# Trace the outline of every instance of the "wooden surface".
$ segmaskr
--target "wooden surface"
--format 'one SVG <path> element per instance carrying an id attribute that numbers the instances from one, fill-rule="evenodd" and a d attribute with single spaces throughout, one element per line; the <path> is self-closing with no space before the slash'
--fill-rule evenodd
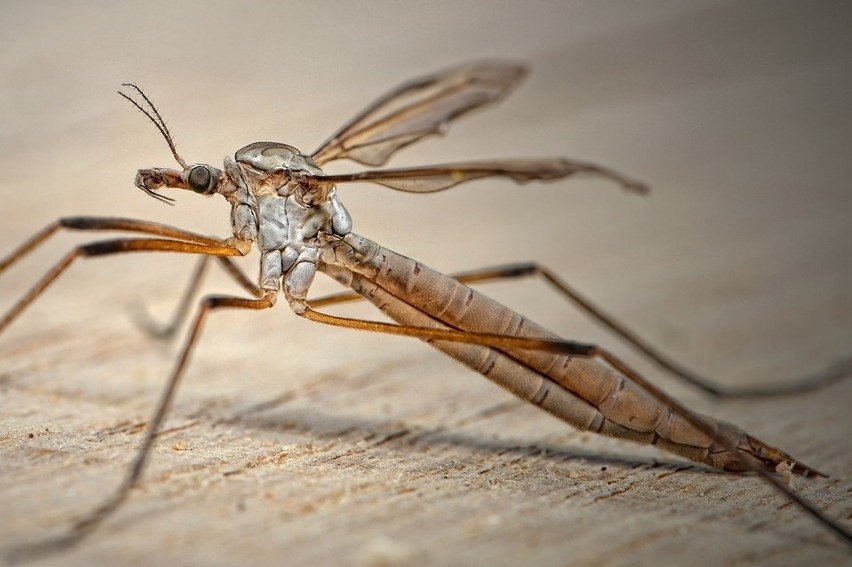
<path id="1" fill-rule="evenodd" d="M 272 138 L 309 150 L 373 98 L 404 79 L 470 59 L 498 56 L 527 60 L 535 68 L 529 82 L 500 107 L 457 123 L 450 136 L 407 149 L 393 165 L 508 156 L 565 155 L 605 163 L 649 182 L 654 193 L 642 199 L 589 180 L 525 187 L 491 181 L 432 196 L 403 195 L 359 185 L 341 191 L 358 232 L 446 272 L 524 259 L 544 263 L 676 358 L 728 383 L 775 383 L 816 369 L 852 351 L 852 193 L 848 149 L 852 147 L 850 14 L 844 3 L 708 2 L 587 3 L 558 1 L 532 3 L 372 3 L 363 6 L 266 3 L 147 3 L 139 5 L 6 3 L 0 29 L 0 171 L 0 255 L 60 215 L 93 214 L 139 217 L 218 235 L 228 229 L 227 208 L 220 200 L 180 194 L 174 208 L 159 205 L 131 185 L 136 168 L 174 165 L 154 127 L 112 92 L 124 81 L 138 81 L 160 106 L 186 159 L 221 164 L 221 158 L 249 142 Z M 753 477 L 722 475 L 650 449 L 574 432 L 418 342 L 319 327 L 294 317 L 283 302 L 268 313 L 220 313 L 211 318 L 141 486 L 102 530 L 69 553 L 42 561 L 54 565 L 282 565 L 613 565 L 658 564 L 812 565 L 849 563 L 849 550 Z M 142 305 L 162 319 L 171 311 L 194 263 L 190 258 L 133 256 L 79 262 L 0 338 L 0 548 L 55 535 L 113 491 L 125 472 L 179 345 L 150 339 L 133 322 Z M 736 423 L 832 475 L 830 480 L 799 480 L 800 492 L 848 524 L 852 511 L 852 381 L 799 397 L 757 401 L 713 401 L 656 371 L 561 301 L 539 281 L 490 284 L 483 290 L 567 337 L 607 343 L 696 409 Z M 0 277 L 0 310 L 12 304 L 62 253 L 88 237 L 66 233 Z M 204 290 L 238 291 L 215 272 Z M 350 306 L 341 313 L 370 316 L 365 306 Z M 336 289 L 325 279 L 316 283 L 317 294 Z"/>

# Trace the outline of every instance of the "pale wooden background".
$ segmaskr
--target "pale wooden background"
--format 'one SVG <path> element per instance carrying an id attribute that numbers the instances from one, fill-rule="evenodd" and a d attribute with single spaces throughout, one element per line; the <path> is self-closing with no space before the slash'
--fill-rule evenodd
<path id="1" fill-rule="evenodd" d="M 603 162 L 648 181 L 655 192 L 644 200 L 589 180 L 522 188 L 494 181 L 422 198 L 363 186 L 341 191 L 359 232 L 444 271 L 522 260 L 545 263 L 680 360 L 728 382 L 770 383 L 810 371 L 852 351 L 852 203 L 848 156 L 852 147 L 850 11 L 843 2 L 558 2 L 544 2 L 300 3 L 5 3 L 0 28 L 0 207 L 0 255 L 61 214 L 105 214 L 146 218 L 216 235 L 227 229 L 227 208 L 219 201 L 181 194 L 174 209 L 147 198 L 131 184 L 137 167 L 172 166 L 166 146 L 149 123 L 112 92 L 125 80 L 144 85 L 164 113 L 187 160 L 215 162 L 250 141 L 273 138 L 310 150 L 365 103 L 404 79 L 474 58 L 501 56 L 527 60 L 535 67 L 530 81 L 500 108 L 464 120 L 446 137 L 401 153 L 394 166 L 498 156 L 564 155 Z M 576 433 L 417 342 L 313 326 L 292 316 L 284 303 L 270 313 L 223 313 L 211 318 L 142 486 L 102 531 L 69 554 L 44 561 L 55 565 L 159 564 L 535 565 L 726 564 L 808 565 L 848 562 L 848 550 L 753 478 L 717 474 L 649 449 Z M 130 316 L 143 303 L 161 317 L 173 306 L 194 262 L 189 258 L 136 256 L 81 262 L 0 338 L 0 547 L 55 534 L 115 489 L 178 348 L 147 338 Z M 636 362 L 694 408 L 731 420 L 833 475 L 833 479 L 800 482 L 802 492 L 847 523 L 852 511 L 851 382 L 793 399 L 717 403 Z M 491 284 L 486 291 L 570 338 L 604 342 L 634 361 L 631 352 L 566 306 L 540 282 Z M 64 235 L 0 277 L 0 308 L 5 308 L 81 235 Z M 237 291 L 217 273 L 206 290 Z M 343 313 L 369 315 L 363 307 L 347 307 Z M 318 294 L 335 287 L 318 281 Z"/>

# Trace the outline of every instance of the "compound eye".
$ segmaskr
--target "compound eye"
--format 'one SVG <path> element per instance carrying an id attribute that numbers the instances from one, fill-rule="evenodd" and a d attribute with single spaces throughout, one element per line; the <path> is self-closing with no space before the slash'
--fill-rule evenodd
<path id="1" fill-rule="evenodd" d="M 206 194 L 212 192 L 212 183 L 213 179 L 209 169 L 205 166 L 200 165 L 192 167 L 187 178 L 188 183 L 191 189 L 196 192 L 202 194 Z"/>

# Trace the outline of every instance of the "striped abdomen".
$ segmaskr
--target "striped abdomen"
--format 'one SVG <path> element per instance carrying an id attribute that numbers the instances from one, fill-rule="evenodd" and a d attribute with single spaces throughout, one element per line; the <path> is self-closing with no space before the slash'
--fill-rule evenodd
<path id="1" fill-rule="evenodd" d="M 716 442 L 666 407 L 636 384 L 599 360 L 544 351 L 511 349 L 503 351 L 479 345 L 430 340 L 432 345 L 460 361 L 520 397 L 580 429 L 657 446 L 696 461 L 727 470 L 743 470 L 740 462 Z M 497 302 L 443 274 L 355 234 L 350 234 L 334 248 L 322 269 L 372 302 L 398 323 L 426 327 L 444 327 L 473 332 L 555 339 L 559 337 Z M 792 459 L 787 455 L 753 438 L 734 425 L 702 415 L 730 444 L 757 457 L 770 466 Z"/>

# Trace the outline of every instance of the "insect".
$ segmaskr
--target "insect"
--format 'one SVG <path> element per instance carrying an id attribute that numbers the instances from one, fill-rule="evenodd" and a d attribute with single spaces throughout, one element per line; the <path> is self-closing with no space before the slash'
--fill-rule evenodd
<path id="1" fill-rule="evenodd" d="M 166 252 L 201 255 L 202 267 L 212 257 L 248 292 L 248 297 L 214 295 L 204 298 L 197 307 L 183 347 L 149 424 L 142 445 L 122 485 L 109 499 L 74 526 L 53 548 L 73 545 L 95 530 L 128 496 L 140 478 L 207 316 L 217 309 L 263 310 L 273 307 L 281 293 L 296 314 L 309 320 L 341 327 L 419 337 L 516 395 L 577 428 L 656 446 L 689 459 L 728 471 L 755 471 L 849 543 L 850 532 L 787 487 L 773 473 L 786 467 L 799 474 L 825 475 L 732 425 L 694 413 L 648 382 L 611 352 L 596 345 L 564 340 L 465 285 L 472 282 L 539 274 L 592 316 L 638 348 L 654 362 L 692 384 L 719 395 L 767 394 L 762 390 L 723 391 L 666 358 L 547 270 L 534 264 L 517 264 L 447 276 L 354 233 L 352 219 L 337 194 L 337 186 L 355 182 L 369 182 L 409 193 L 435 193 L 478 178 L 506 177 L 520 183 L 557 180 L 579 174 L 609 179 L 631 193 L 646 193 L 645 185 L 600 165 L 559 158 L 466 162 L 410 168 L 369 170 L 351 174 L 325 175 L 320 167 L 334 160 L 348 159 L 369 166 L 383 166 L 396 151 L 441 131 L 452 119 L 500 100 L 526 76 L 526 67 L 511 62 L 491 61 L 465 65 L 409 81 L 376 101 L 308 155 L 279 142 L 256 142 L 241 148 L 219 168 L 203 163 L 187 163 L 179 154 L 164 120 L 143 91 L 131 83 L 120 93 L 155 125 L 181 169 L 154 168 L 138 170 L 134 185 L 151 197 L 169 204 L 173 201 L 163 190 L 185 190 L 208 196 L 221 195 L 230 205 L 232 236 L 217 239 L 149 221 L 103 217 L 66 217 L 48 225 L 0 262 L 1 273 L 60 230 L 137 232 L 146 236 L 100 240 L 77 247 L 63 257 L 0 319 L 1 332 L 78 258 L 135 252 Z M 320 307 L 361 298 L 370 301 L 396 323 L 351 319 L 324 313 Z M 317 271 L 328 275 L 352 291 L 319 299 L 307 298 Z M 258 280 L 252 282 L 231 259 L 246 255 L 255 245 L 261 253 Z M 817 386 L 842 376 L 837 370 L 824 372 L 815 380 L 788 384 L 787 393 Z M 197 270 L 190 287 L 198 286 L 203 269 Z"/>

